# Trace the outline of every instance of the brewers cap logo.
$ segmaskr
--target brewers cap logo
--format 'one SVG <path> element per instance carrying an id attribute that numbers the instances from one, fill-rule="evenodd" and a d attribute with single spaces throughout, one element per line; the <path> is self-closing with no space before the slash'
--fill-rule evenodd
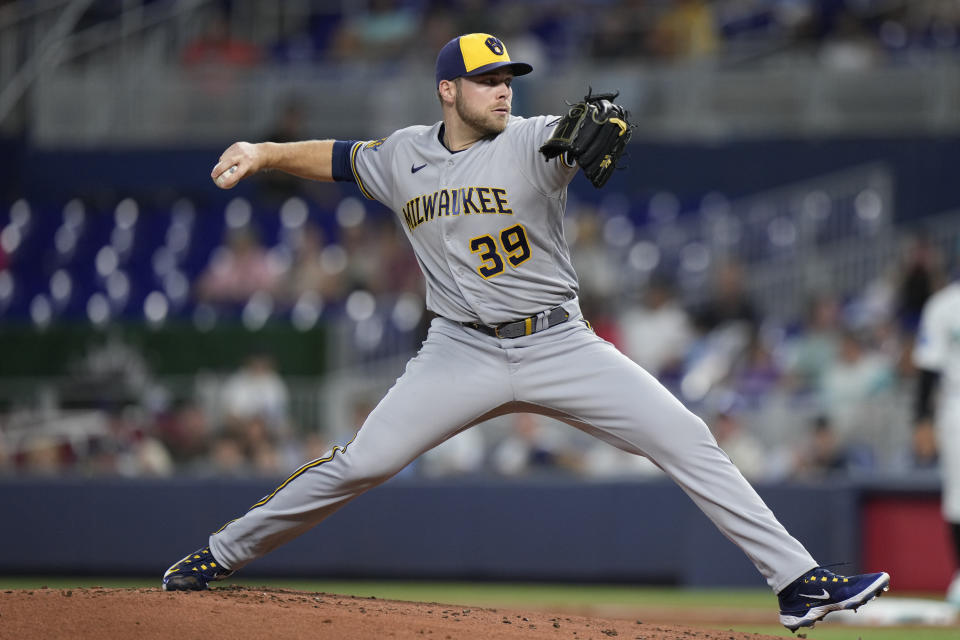
<path id="1" fill-rule="evenodd" d="M 500 56 L 504 54 L 504 47 L 502 43 L 498 38 L 492 36 L 485 39 L 485 44 L 495 55 Z"/>

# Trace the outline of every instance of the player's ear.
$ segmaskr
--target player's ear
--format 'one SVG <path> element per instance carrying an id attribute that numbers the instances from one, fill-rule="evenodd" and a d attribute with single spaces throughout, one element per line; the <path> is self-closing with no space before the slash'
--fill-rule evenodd
<path id="1" fill-rule="evenodd" d="M 438 86 L 438 95 L 442 104 L 454 103 L 456 99 L 456 94 L 457 88 L 455 82 L 447 80 L 441 80 Z"/>

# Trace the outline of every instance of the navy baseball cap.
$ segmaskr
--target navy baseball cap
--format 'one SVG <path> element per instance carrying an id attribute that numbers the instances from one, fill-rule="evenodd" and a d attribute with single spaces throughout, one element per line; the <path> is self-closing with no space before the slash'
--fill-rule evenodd
<path id="1" fill-rule="evenodd" d="M 459 36 L 449 41 L 439 52 L 436 64 L 436 84 L 443 80 L 452 80 L 459 77 L 479 75 L 497 69 L 509 66 L 515 76 L 526 75 L 534 69 L 527 63 L 511 61 L 504 43 L 497 38 L 487 33 L 472 33 Z"/>

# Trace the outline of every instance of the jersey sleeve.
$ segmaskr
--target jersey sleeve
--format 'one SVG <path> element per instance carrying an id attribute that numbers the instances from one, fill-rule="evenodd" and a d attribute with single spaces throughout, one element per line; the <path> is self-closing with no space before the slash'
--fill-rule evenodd
<path id="1" fill-rule="evenodd" d="M 397 140 L 395 134 L 378 140 L 360 141 L 353 144 L 349 151 L 349 157 L 350 167 L 356 182 L 363 195 L 369 199 L 378 201 L 390 207 L 390 197 L 394 190 L 395 177 L 392 169 Z"/>
<path id="2" fill-rule="evenodd" d="M 927 301 L 922 312 L 918 331 L 913 352 L 913 363 L 919 368 L 934 371 L 941 371 L 947 354 L 948 346 L 948 317 L 945 317 L 940 298 L 936 294 Z"/>
<path id="3" fill-rule="evenodd" d="M 539 116 L 514 122 L 520 131 L 515 140 L 516 152 L 520 160 L 520 171 L 538 191 L 550 195 L 557 193 L 567 186 L 575 175 L 578 168 L 576 164 L 566 162 L 563 156 L 548 160 L 539 152 L 539 148 L 550 138 L 561 117 L 555 116 Z"/>

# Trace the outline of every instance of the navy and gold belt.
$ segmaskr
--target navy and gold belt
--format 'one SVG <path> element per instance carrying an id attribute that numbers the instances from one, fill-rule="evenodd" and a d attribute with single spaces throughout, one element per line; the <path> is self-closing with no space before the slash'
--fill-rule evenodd
<path id="1" fill-rule="evenodd" d="M 526 318 L 493 326 L 470 322 L 459 322 L 464 326 L 501 339 L 514 338 L 530 335 L 567 321 L 570 317 L 569 312 L 559 306 L 554 308 Z"/>

